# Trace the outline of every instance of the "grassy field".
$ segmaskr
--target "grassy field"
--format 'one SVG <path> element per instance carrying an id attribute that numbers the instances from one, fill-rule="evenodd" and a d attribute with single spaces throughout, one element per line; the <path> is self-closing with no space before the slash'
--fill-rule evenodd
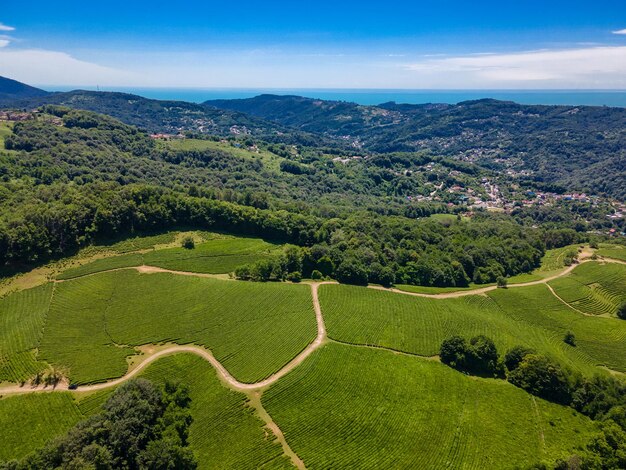
<path id="1" fill-rule="evenodd" d="M 626 300 L 626 266 L 614 263 L 601 264 L 597 263 L 584 263 L 577 267 L 566 277 L 553 280 L 550 284 L 559 296 L 573 307 L 585 313 L 593 315 L 614 316 L 619 305 Z"/>
<path id="2" fill-rule="evenodd" d="M 193 139 L 177 139 L 165 142 L 164 145 L 175 150 L 192 150 L 199 151 L 208 150 L 221 151 L 238 157 L 242 157 L 248 159 L 260 159 L 266 168 L 278 173 L 280 162 L 284 159 L 266 150 L 260 149 L 256 151 L 241 147 L 236 147 L 227 142 L 217 142 L 209 140 Z"/>
<path id="3" fill-rule="evenodd" d="M 57 278 L 62 280 L 71 279 L 90 274 L 126 267 L 139 266 L 145 264 L 173 270 L 217 274 L 233 272 L 235 268 L 241 265 L 251 263 L 268 256 L 280 249 L 280 245 L 272 244 L 256 238 L 248 238 L 224 237 L 205 241 L 196 245 L 194 249 L 186 249 L 179 247 L 160 249 L 139 253 L 128 253 L 117 256 L 107 257 L 79 266 L 70 268 L 59 274 Z M 120 250 L 128 250 L 135 246 L 139 250 L 146 248 L 145 239 L 133 239 L 136 241 L 113 246 Z M 154 246 L 154 239 L 150 239 L 150 244 L 149 248 Z"/>
<path id="4" fill-rule="evenodd" d="M 162 234 L 143 236 L 138 236 L 124 239 L 115 243 L 106 246 L 107 249 L 120 253 L 126 253 L 134 251 L 152 249 L 158 246 L 172 244 L 180 232 L 167 232 Z"/>
<path id="5" fill-rule="evenodd" d="M 469 287 L 443 287 L 421 286 L 406 285 L 404 284 L 393 286 L 402 291 L 415 293 L 430 294 L 438 294 L 452 292 L 466 291 L 471 290 L 478 289 L 490 286 L 495 285 L 495 283 L 489 284 L 478 284 L 470 283 Z"/>
<path id="6" fill-rule="evenodd" d="M 626 246 L 618 245 L 602 244 L 597 251 L 597 254 L 604 257 L 618 259 L 626 262 Z"/>
<path id="7" fill-rule="evenodd" d="M 591 421 L 569 409 L 533 398 L 525 392 L 503 381 L 481 379 L 468 377 L 436 362 L 353 346 L 329 344 L 309 358 L 304 364 L 263 394 L 263 404 L 285 435 L 290 445 L 309 468 L 506 468 L 533 463 L 544 458 L 554 459 L 569 455 L 574 448 L 587 440 L 592 429 Z"/>
<path id="8" fill-rule="evenodd" d="M 233 272 L 235 268 L 244 264 L 248 264 L 269 256 L 280 249 L 280 245 L 271 244 L 260 239 L 250 238 L 230 238 L 213 240 L 198 245 L 193 249 L 187 249 L 180 247 L 154 251 L 144 254 L 144 260 L 145 264 L 173 270 L 216 274 Z"/>
<path id="9" fill-rule="evenodd" d="M 116 271 L 77 279 L 57 285 L 40 349 L 40 356 L 49 362 L 69 368 L 72 381 L 79 383 L 99 381 L 125 374 L 127 367 L 126 356 L 133 352 L 130 346 L 161 342 L 196 343 L 210 348 L 218 360 L 239 380 L 253 382 L 264 378 L 279 369 L 302 350 L 316 336 L 316 326 L 309 286 L 281 283 L 258 283 L 218 280 L 168 274 L 142 274 L 132 271 Z"/>
<path id="10" fill-rule="evenodd" d="M 43 446 L 50 439 L 64 433 L 82 418 L 81 412 L 68 391 L 63 393 L 35 394 L 15 396 L 0 399 L 0 461 L 21 458 L 34 450 Z"/>
<path id="11" fill-rule="evenodd" d="M 584 373 L 596 372 L 596 364 L 626 372 L 626 322 L 614 319 L 586 317 L 571 310 L 550 293 L 546 286 L 541 285 L 506 290 L 501 289 L 490 292 L 487 296 L 471 296 L 448 299 L 432 299 L 413 297 L 360 287 L 340 285 L 325 285 L 320 288 L 320 301 L 325 317 L 329 337 L 341 341 L 356 344 L 380 346 L 425 356 L 437 355 L 442 340 L 454 335 L 472 336 L 482 334 L 492 337 L 501 352 L 517 344 L 531 346 Z M 579 345 L 575 348 L 564 343 L 562 339 L 566 331 L 573 331 Z"/>
<path id="12" fill-rule="evenodd" d="M 5 150 L 5 141 L 6 137 L 10 135 L 12 132 L 13 123 L 4 121 L 0 123 L 0 152 L 12 154 L 17 153 L 13 150 Z"/>
<path id="13" fill-rule="evenodd" d="M 190 446 L 196 454 L 201 469 L 227 468 L 239 469 L 244 468 L 292 468 L 289 460 L 283 456 L 281 445 L 274 441 L 273 435 L 265 431 L 262 421 L 253 414 L 253 410 L 247 404 L 247 397 L 243 394 L 231 391 L 220 383 L 212 367 L 204 359 L 186 353 L 161 359 L 149 367 L 142 375 L 156 383 L 161 383 L 167 380 L 187 384 L 190 388 L 191 410 L 194 420 L 190 429 Z"/>
<path id="14" fill-rule="evenodd" d="M 46 366 L 35 359 L 35 349 L 39 344 L 52 292 L 52 283 L 43 286 L 14 293 L 0 300 L 0 381 L 20 382 L 29 378 Z"/>
<path id="15" fill-rule="evenodd" d="M 263 468 L 268 469 L 291 468 L 290 461 L 283 455 L 282 448 L 264 428 L 262 422 L 248 405 L 246 396 L 229 390 L 220 383 L 212 367 L 205 360 L 189 354 L 180 354 L 161 359 L 146 369 L 141 375 L 160 385 L 166 380 L 186 384 L 190 389 L 192 415 L 194 420 L 190 428 L 189 442 L 198 459 L 200 469 L 223 468 Z M 47 440 L 63 433 L 78 421 L 98 411 L 114 389 L 107 389 L 94 393 L 72 396 L 68 393 L 58 393 L 16 396 L 0 400 L 0 461 L 21 457 L 45 444 Z"/>

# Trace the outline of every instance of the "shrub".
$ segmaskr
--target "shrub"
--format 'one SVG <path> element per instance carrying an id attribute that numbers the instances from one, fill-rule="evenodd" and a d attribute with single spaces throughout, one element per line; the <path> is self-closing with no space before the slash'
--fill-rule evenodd
<path id="1" fill-rule="evenodd" d="M 500 288 L 507 288 L 508 282 L 507 278 L 503 276 L 499 276 L 496 281 L 497 281 L 497 287 Z"/>
<path id="2" fill-rule="evenodd" d="M 190 236 L 186 236 L 182 241 L 181 246 L 186 249 L 194 249 L 195 247 L 195 243 L 194 239 Z"/>
<path id="3" fill-rule="evenodd" d="M 324 276 L 323 275 L 319 270 L 313 270 L 311 274 L 311 279 L 315 280 L 319 280 L 323 279 Z"/>
<path id="4" fill-rule="evenodd" d="M 618 307 L 617 314 L 618 318 L 625 320 L 626 320 L 626 302 L 624 302 Z"/>
<path id="5" fill-rule="evenodd" d="M 286 279 L 287 281 L 296 282 L 296 283 L 301 281 L 302 279 L 302 275 L 300 272 L 296 271 L 295 271 L 287 274 Z"/>
<path id="6" fill-rule="evenodd" d="M 249 265 L 244 265 L 236 268 L 234 272 L 237 279 L 246 280 L 252 279 L 251 278 L 251 269 Z"/>
<path id="7" fill-rule="evenodd" d="M 576 341 L 575 336 L 571 331 L 567 331 L 565 335 L 563 340 L 565 343 L 570 345 L 574 347 L 576 346 Z"/>

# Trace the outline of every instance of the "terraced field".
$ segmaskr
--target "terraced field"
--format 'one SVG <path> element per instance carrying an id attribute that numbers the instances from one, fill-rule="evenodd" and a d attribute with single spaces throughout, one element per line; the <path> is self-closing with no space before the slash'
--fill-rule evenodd
<path id="1" fill-rule="evenodd" d="M 168 380 L 189 385 L 192 400 L 191 411 L 194 420 L 190 428 L 189 443 L 198 458 L 200 469 L 221 468 L 262 468 L 269 469 L 292 468 L 290 461 L 284 455 L 281 447 L 263 427 L 263 423 L 248 405 L 246 395 L 228 390 L 219 382 L 213 369 L 205 360 L 192 355 L 181 354 L 161 359 L 143 372 L 142 376 L 160 384 Z M 78 421 L 98 411 L 114 389 L 107 389 L 100 392 L 72 397 L 69 392 L 21 395 L 0 400 L 0 461 L 21 457 L 45 444 L 48 439 L 62 434 Z M 21 426 L 14 426 L 17 421 Z"/>
<path id="2" fill-rule="evenodd" d="M 35 349 L 39 344 L 52 292 L 52 284 L 42 286 L 15 293 L 4 298 L 0 299 L 0 381 L 20 382 L 29 378 L 46 366 L 35 359 Z"/>
<path id="3" fill-rule="evenodd" d="M 77 383 L 100 381 L 123 375 L 127 369 L 126 357 L 134 352 L 131 346 L 162 342 L 193 343 L 206 346 L 239 381 L 250 382 L 261 380 L 279 369 L 307 346 L 316 337 L 316 325 L 309 287 L 304 285 L 256 283 L 218 280 L 168 274 L 143 274 L 124 270 L 88 276 L 59 284 L 54 295 L 44 336 L 41 342 L 40 355 L 43 360 L 68 368 L 71 380 Z"/>
<path id="4" fill-rule="evenodd" d="M 493 290 L 481 295 L 436 299 L 353 286 L 328 284 L 319 287 L 319 298 L 330 341 L 263 392 L 236 393 L 220 381 L 207 359 L 184 353 L 160 358 L 138 374 L 160 383 L 170 380 L 190 385 L 194 421 L 190 430 L 190 444 L 203 468 L 293 468 L 280 443 L 264 425 L 263 419 L 273 419 L 285 435 L 288 445 L 309 468 L 505 468 L 567 456 L 588 441 L 595 425 L 570 409 L 539 400 L 504 381 L 469 377 L 422 356 L 435 356 L 443 340 L 457 333 L 466 337 L 483 334 L 493 338 L 501 353 L 515 345 L 527 345 L 588 376 L 599 371 L 597 365 L 626 373 L 626 322 L 610 317 L 626 295 L 626 265 L 587 262 L 549 284 L 561 299 L 545 284 Z M 128 370 L 128 357 L 138 353 L 137 346 L 170 342 L 205 346 L 238 381 L 255 383 L 277 372 L 315 339 L 317 330 L 310 286 L 284 283 L 254 283 L 166 273 L 141 273 L 134 270 L 101 271 L 145 264 L 174 270 L 213 273 L 268 255 L 279 247 L 257 239 L 217 238 L 197 245 L 195 250 L 171 248 L 135 253 L 170 238 L 155 238 L 150 246 L 137 241 L 116 247 L 121 254 L 68 270 L 60 276 L 67 280 L 17 292 L 0 299 L 0 381 L 20 382 L 50 364 L 67 372 L 72 383 L 87 384 L 123 376 Z M 0 460 L 21 457 L 98 410 L 114 388 L 85 392 L 77 391 L 0 397 Z M 566 331 L 575 333 L 576 348 L 563 342 Z M 271 417 L 254 413 L 259 399 Z"/>
<path id="5" fill-rule="evenodd" d="M 584 263 L 579 266 L 566 277 L 553 280 L 549 284 L 555 291 L 557 295 L 574 308 L 584 313 L 592 315 L 614 316 L 619 305 L 626 300 L 626 265 L 611 263 L 604 264 L 596 263 Z"/>
<path id="6" fill-rule="evenodd" d="M 143 253 L 131 253 L 99 259 L 84 265 L 68 269 L 57 276 L 58 279 L 65 280 L 114 269 L 144 265 L 150 265 L 172 270 L 216 274 L 233 272 L 240 265 L 251 263 L 268 256 L 280 249 L 280 245 L 275 245 L 256 238 L 231 238 L 218 238 L 198 244 L 194 249 L 185 249 L 181 247 L 154 250 Z M 128 249 L 134 246 L 143 247 L 138 240 L 134 245 L 128 244 L 123 246 Z"/>
<path id="7" fill-rule="evenodd" d="M 190 429 L 190 446 L 195 452 L 201 468 L 211 469 L 218 468 L 231 468 L 235 469 L 248 468 L 292 468 L 289 460 L 283 456 L 281 445 L 274 441 L 274 436 L 263 428 L 263 422 L 253 414 L 253 409 L 247 405 L 247 397 L 243 394 L 231 391 L 224 387 L 217 378 L 214 369 L 204 360 L 194 355 L 180 354 L 159 360 L 145 371 L 142 376 L 159 383 L 169 380 L 186 384 L 190 387 L 191 409 L 194 420 Z"/>
<path id="8" fill-rule="evenodd" d="M 297 369 L 263 395 L 263 404 L 282 430 L 291 446 L 309 468 L 505 468 L 533 463 L 542 458 L 554 459 L 569 455 L 576 446 L 585 442 L 593 428 L 590 421 L 566 408 L 533 398 L 523 391 L 503 381 L 470 378 L 436 362 L 375 350 L 331 343 L 318 351 Z"/>
<path id="9" fill-rule="evenodd" d="M 436 355 L 443 340 L 453 335 L 471 336 L 483 334 L 493 338 L 501 352 L 517 344 L 527 345 L 549 354 L 573 368 L 588 373 L 594 373 L 596 365 L 603 365 L 626 372 L 626 322 L 612 319 L 586 317 L 571 310 L 550 293 L 546 286 L 541 285 L 489 292 L 488 296 L 470 296 L 447 299 L 432 299 L 415 297 L 359 287 L 340 285 L 322 285 L 320 289 L 320 300 L 330 338 L 347 343 L 380 346 L 424 356 Z M 573 348 L 562 341 L 565 332 L 570 330 L 580 339 L 578 347 Z"/>
<path id="10" fill-rule="evenodd" d="M 64 433 L 82 418 L 81 413 L 74 400 L 69 392 L 46 394 L 29 394 L 9 397 L 0 399 L 0 461 L 21 458 L 36 449 L 43 446 L 50 439 Z"/>
<path id="11" fill-rule="evenodd" d="M 260 239 L 248 238 L 233 238 L 229 239 L 217 239 L 197 245 L 194 249 L 174 248 L 149 252 L 144 255 L 144 264 L 180 271 L 187 271 L 216 274 L 233 272 L 235 268 L 244 264 L 252 263 L 262 258 L 268 257 L 279 249 L 279 245 L 271 244 Z"/>
<path id="12" fill-rule="evenodd" d="M 599 246 L 601 247 L 597 250 L 597 254 L 604 257 L 616 259 L 626 261 L 626 246 L 620 245 L 614 245 L 604 244 Z"/>

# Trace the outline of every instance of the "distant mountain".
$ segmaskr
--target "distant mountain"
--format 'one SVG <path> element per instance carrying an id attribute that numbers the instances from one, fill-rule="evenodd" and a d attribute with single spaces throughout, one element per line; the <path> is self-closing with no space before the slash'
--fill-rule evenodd
<path id="1" fill-rule="evenodd" d="M 39 97 L 49 95 L 50 93 L 38 88 L 27 85 L 18 81 L 3 77 L 0 76 L 0 101 L 28 98 Z"/>
<path id="2" fill-rule="evenodd" d="M 211 134 L 261 134 L 270 133 L 281 126 L 274 123 L 234 112 L 181 101 L 164 101 L 149 99 L 137 95 L 114 92 L 100 92 L 78 90 L 69 92 L 49 94 L 45 96 L 14 100 L 3 105 L 31 109 L 46 105 L 58 105 L 105 114 L 116 118 L 127 124 L 134 125 L 150 132 L 178 133 L 184 131 L 188 131 Z"/>
<path id="3" fill-rule="evenodd" d="M 287 126 L 296 127 L 305 131 L 339 136 L 352 135 L 358 136 L 366 129 L 374 127 L 396 125 L 402 122 L 404 118 L 401 112 L 387 110 L 372 106 L 364 106 L 348 102 L 320 100 L 296 96 L 284 96 L 266 94 L 247 99 L 217 100 L 205 101 L 205 105 L 223 109 L 242 112 L 258 117 L 274 121 Z"/>
<path id="4" fill-rule="evenodd" d="M 438 104 L 424 104 L 418 105 L 387 103 L 377 106 L 364 106 L 352 103 L 318 100 L 293 96 L 262 95 L 248 99 L 207 101 L 207 105 L 238 111 L 304 130 L 342 139 L 353 146 L 380 153 L 425 151 L 473 163 L 523 179 L 530 179 L 550 187 L 556 185 L 567 189 L 576 188 L 592 193 L 605 193 L 626 200 L 626 108 L 578 106 L 552 106 L 524 105 L 490 99 L 463 102 L 456 105 Z"/>

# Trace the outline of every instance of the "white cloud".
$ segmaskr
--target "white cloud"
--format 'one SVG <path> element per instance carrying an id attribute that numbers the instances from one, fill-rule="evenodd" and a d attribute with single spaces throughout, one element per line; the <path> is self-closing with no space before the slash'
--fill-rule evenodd
<path id="1" fill-rule="evenodd" d="M 43 84 L 77 86 L 94 86 L 99 85 L 122 86 L 128 84 L 138 84 L 138 78 L 136 74 L 79 60 L 65 53 L 53 51 L 32 49 L 24 50 L 6 48 L 0 50 L 0 70 L 4 76 L 31 84 Z"/>
<path id="2" fill-rule="evenodd" d="M 626 88 L 626 45 L 615 47 L 593 47 L 563 50 L 543 50 L 504 54 L 474 55 L 427 60 L 405 65 L 406 69 L 414 74 L 414 87 L 455 88 L 608 88 Z"/>
<path id="3" fill-rule="evenodd" d="M 2 23 L 0 23 L 0 31 L 13 31 L 16 29 L 13 27 L 9 26 Z"/>
<path id="4" fill-rule="evenodd" d="M 617 30 L 612 32 L 613 34 L 620 35 L 626 35 L 626 29 L 620 29 L 622 30 Z"/>
<path id="5" fill-rule="evenodd" d="M 10 42 L 8 39 L 0 38 L 0 48 L 2 48 L 7 46 L 11 43 Z"/>

